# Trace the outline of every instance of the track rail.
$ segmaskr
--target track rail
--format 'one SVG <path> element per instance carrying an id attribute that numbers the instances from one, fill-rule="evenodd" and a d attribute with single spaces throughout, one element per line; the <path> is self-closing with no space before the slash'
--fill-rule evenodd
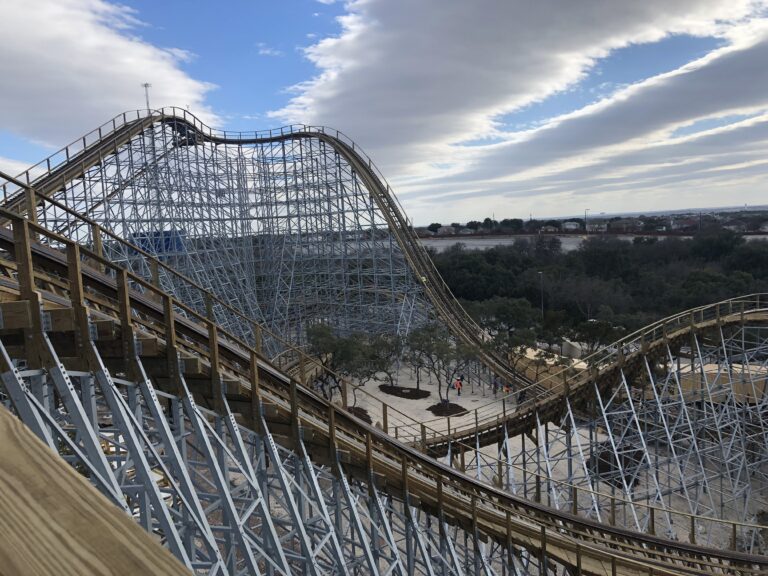
<path id="1" fill-rule="evenodd" d="M 432 437 L 425 440 L 430 454 L 444 455 L 452 443 L 473 445 L 476 441 L 486 445 L 501 441 L 504 427 L 510 437 L 526 432 L 535 426 L 537 417 L 540 422 L 557 422 L 563 413 L 562 400 L 567 395 L 573 408 L 585 408 L 594 397 L 596 383 L 601 391 L 611 390 L 621 378 L 620 371 L 639 369 L 643 357 L 652 357 L 668 345 L 674 348 L 686 343 L 691 333 L 705 332 L 710 329 L 749 322 L 759 324 L 768 323 L 768 294 L 752 294 L 688 310 L 661 320 L 627 336 L 583 360 L 586 369 L 565 369 L 539 382 L 539 386 L 544 389 L 520 402 L 515 402 L 516 392 L 505 398 L 516 405 L 504 419 L 494 421 L 492 416 L 477 419 L 478 425 L 455 429 L 441 437 Z M 476 409 L 479 414 L 488 411 L 489 406 Z"/>
<path id="2" fill-rule="evenodd" d="M 120 115 L 53 156 L 58 160 L 48 160 L 33 167 L 11 182 L 2 185 L 3 208 L 19 214 L 27 214 L 29 188 L 38 196 L 35 205 L 40 206 L 44 198 L 51 198 L 69 182 L 81 177 L 91 168 L 99 164 L 157 123 L 171 125 L 178 136 L 178 147 L 206 142 L 225 145 L 257 145 L 291 140 L 316 139 L 332 147 L 360 176 L 385 218 L 390 230 L 440 318 L 456 337 L 475 350 L 478 358 L 492 372 L 529 390 L 531 399 L 548 393 L 520 372 L 513 371 L 506 362 L 486 346 L 488 335 L 463 309 L 439 274 L 388 184 L 373 162 L 354 142 L 338 131 L 324 127 L 295 125 L 265 132 L 245 133 L 231 133 L 212 130 L 185 110 L 173 108 L 155 112 Z M 481 441 L 493 442 L 492 428 L 498 428 L 498 419 L 494 417 L 482 423 L 484 430 Z M 438 439 L 439 434 L 430 434 L 429 442 L 439 454 L 449 439 Z M 562 398 L 552 397 L 548 401 L 556 406 Z M 9 221 L 0 218 L 0 227 Z M 530 423 L 530 418 L 519 421 Z"/>

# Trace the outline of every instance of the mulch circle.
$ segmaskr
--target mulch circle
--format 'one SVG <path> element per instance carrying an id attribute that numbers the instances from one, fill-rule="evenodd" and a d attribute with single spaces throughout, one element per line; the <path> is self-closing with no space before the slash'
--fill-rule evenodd
<path id="1" fill-rule="evenodd" d="M 387 394 L 406 399 L 414 400 L 426 398 L 430 396 L 430 392 L 426 390 L 422 390 L 414 388 L 388 385 L 383 385 L 379 385 L 379 390 Z"/>
<path id="2" fill-rule="evenodd" d="M 347 409 L 350 413 L 368 424 L 373 424 L 372 419 L 369 414 L 367 410 L 361 407 L 353 406 Z"/>
<path id="3" fill-rule="evenodd" d="M 457 404 L 441 402 L 426 408 L 436 416 L 458 416 L 466 414 L 468 411 L 463 407 Z"/>

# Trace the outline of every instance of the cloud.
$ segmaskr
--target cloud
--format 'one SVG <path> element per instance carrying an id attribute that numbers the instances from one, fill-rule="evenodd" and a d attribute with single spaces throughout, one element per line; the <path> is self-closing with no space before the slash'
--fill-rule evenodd
<path id="1" fill-rule="evenodd" d="M 656 76 L 618 91 L 611 96 L 575 112 L 552 120 L 543 127 L 527 132 L 510 135 L 510 143 L 486 148 L 486 153 L 462 176 L 471 179 L 483 172 L 496 170 L 500 164 L 517 178 L 538 174 L 543 170 L 562 170 L 577 157 L 581 164 L 665 143 L 677 129 L 703 119 L 756 113 L 768 107 L 768 76 L 763 67 L 768 58 L 768 25 L 764 24 L 754 38 L 754 43 L 722 48 L 673 72 Z M 685 144 L 696 139 L 681 139 Z"/>
<path id="2" fill-rule="evenodd" d="M 315 77 L 294 87 L 296 93 L 287 106 L 271 113 L 282 120 L 330 125 L 345 132 L 367 150 L 403 193 L 407 209 L 425 213 L 436 207 L 428 198 L 453 193 L 464 211 L 473 198 L 472 217 L 491 210 L 495 202 L 510 207 L 510 198 L 526 198 L 527 206 L 544 203 L 563 213 L 562 201 L 590 188 L 591 166 L 606 178 L 624 162 L 640 162 L 643 149 L 669 152 L 666 143 L 693 168 L 697 143 L 702 137 L 671 141 L 673 130 L 702 118 L 748 112 L 756 115 L 766 106 L 764 24 L 759 18 L 766 3 L 746 0 L 648 0 L 644 2 L 556 1 L 488 3 L 484 8 L 461 0 L 414 3 L 403 0 L 355 0 L 346 5 L 347 13 L 340 18 L 341 35 L 321 40 L 306 50 L 306 56 L 319 70 Z M 570 115 L 552 119 L 529 131 L 507 132 L 499 122 L 500 118 L 572 88 L 594 71 L 597 63 L 615 50 L 680 34 L 721 38 L 725 47 L 679 70 L 628 86 L 602 86 L 593 97 L 602 99 Z M 633 186 L 643 184 L 639 175 L 630 181 L 615 180 L 613 203 L 620 206 Z M 708 155 L 709 169 L 714 167 L 722 150 Z M 647 158 L 649 175 L 658 159 Z M 734 179 L 740 169 L 724 170 Z M 481 145 L 461 145 L 477 139 Z M 642 194 L 631 202 L 642 203 Z"/>
<path id="3" fill-rule="evenodd" d="M 0 171 L 1 171 L 11 176 L 16 176 L 30 168 L 31 164 L 26 162 L 8 158 L 0 157 Z"/>
<path id="4" fill-rule="evenodd" d="M 610 97 L 576 112 L 552 120 L 543 127 L 515 135 L 509 142 L 473 151 L 474 162 L 459 174 L 428 180 L 412 187 L 414 195 L 427 197 L 442 194 L 461 194 L 465 187 L 481 188 L 483 194 L 498 194 L 514 198 L 557 194 L 584 195 L 600 193 L 602 201 L 610 201 L 608 194 L 613 193 L 616 210 L 629 192 L 636 196 L 634 203 L 639 206 L 644 193 L 650 194 L 663 190 L 693 205 L 727 203 L 733 198 L 721 199 L 705 193 L 707 187 L 714 189 L 734 182 L 742 173 L 750 175 L 740 192 L 754 198 L 764 193 L 768 177 L 765 164 L 756 161 L 768 143 L 768 74 L 764 74 L 764 63 L 768 58 L 768 25 L 754 26 L 750 39 L 718 50 L 671 73 L 659 75 L 621 90 Z M 674 136 L 679 128 L 718 118 L 728 120 L 725 125 L 682 136 Z M 740 190 L 733 186 L 731 194 Z"/>
<path id="5" fill-rule="evenodd" d="M 142 40 L 137 34 L 143 26 L 131 8 L 101 0 L 32 0 L 25 2 L 0 0 L 4 31 L 0 36 L 0 74 L 3 78 L 3 88 L 0 92 L 0 124 L 4 129 L 31 140 L 59 147 L 73 140 L 85 131 L 102 124 L 119 112 L 144 108 L 143 82 L 151 83 L 150 99 L 153 108 L 174 105 L 189 105 L 191 110 L 213 125 L 218 120 L 205 103 L 205 95 L 215 86 L 192 78 L 179 66 L 194 57 L 190 52 L 176 48 L 161 48 Z"/>
<path id="6" fill-rule="evenodd" d="M 270 47 L 264 42 L 258 42 L 257 44 L 258 54 L 265 56 L 282 56 L 283 52 L 277 49 Z"/>

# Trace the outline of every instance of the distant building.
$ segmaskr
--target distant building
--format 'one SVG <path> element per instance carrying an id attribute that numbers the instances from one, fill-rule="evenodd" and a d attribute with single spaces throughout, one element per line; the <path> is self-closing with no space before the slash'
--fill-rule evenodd
<path id="1" fill-rule="evenodd" d="M 759 229 L 760 232 L 763 232 L 768 233 L 768 221 L 762 223 Z"/>
<path id="2" fill-rule="evenodd" d="M 562 223 L 562 230 L 568 232 L 578 231 L 582 230 L 582 224 L 577 221 L 567 221 Z"/>
<path id="3" fill-rule="evenodd" d="M 426 227 L 415 227 L 414 231 L 418 237 L 429 237 L 434 235 L 434 232 L 433 232 Z"/>
<path id="4" fill-rule="evenodd" d="M 593 233 L 604 233 L 608 231 L 608 226 L 607 222 L 595 221 L 589 221 L 587 224 L 587 231 Z"/>
<path id="5" fill-rule="evenodd" d="M 722 227 L 727 230 L 729 230 L 733 232 L 740 233 L 746 232 L 746 226 L 743 222 L 736 220 L 730 220 L 723 223 Z"/>
<path id="6" fill-rule="evenodd" d="M 460 235 L 466 236 L 468 235 L 472 235 L 476 233 L 475 230 L 468 228 L 463 228 L 458 231 L 459 236 Z"/>
<path id="7" fill-rule="evenodd" d="M 560 231 L 556 226 L 549 225 L 545 225 L 540 228 L 540 232 L 545 233 L 556 233 Z"/>
<path id="8" fill-rule="evenodd" d="M 456 229 L 452 226 L 442 226 L 437 230 L 436 235 L 439 236 L 446 236 L 455 235 L 456 233 Z"/>
<path id="9" fill-rule="evenodd" d="M 676 219 L 672 218 L 671 217 L 670 222 L 668 227 L 670 231 L 691 231 L 697 229 L 699 225 L 699 220 L 695 218 L 680 218 Z"/>
<path id="10" fill-rule="evenodd" d="M 609 222 L 609 228 L 611 232 L 624 233 L 632 233 L 642 231 L 644 226 L 644 222 L 636 218 L 624 218 Z"/>

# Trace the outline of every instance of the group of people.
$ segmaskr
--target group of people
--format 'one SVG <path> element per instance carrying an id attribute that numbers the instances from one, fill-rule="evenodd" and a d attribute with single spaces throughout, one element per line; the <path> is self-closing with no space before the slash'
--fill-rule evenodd
<path id="1" fill-rule="evenodd" d="M 505 395 L 510 393 L 512 390 L 510 383 L 506 381 L 502 382 L 502 381 L 498 375 L 494 375 L 492 382 L 492 388 L 495 397 L 499 391 L 503 391 Z"/>

